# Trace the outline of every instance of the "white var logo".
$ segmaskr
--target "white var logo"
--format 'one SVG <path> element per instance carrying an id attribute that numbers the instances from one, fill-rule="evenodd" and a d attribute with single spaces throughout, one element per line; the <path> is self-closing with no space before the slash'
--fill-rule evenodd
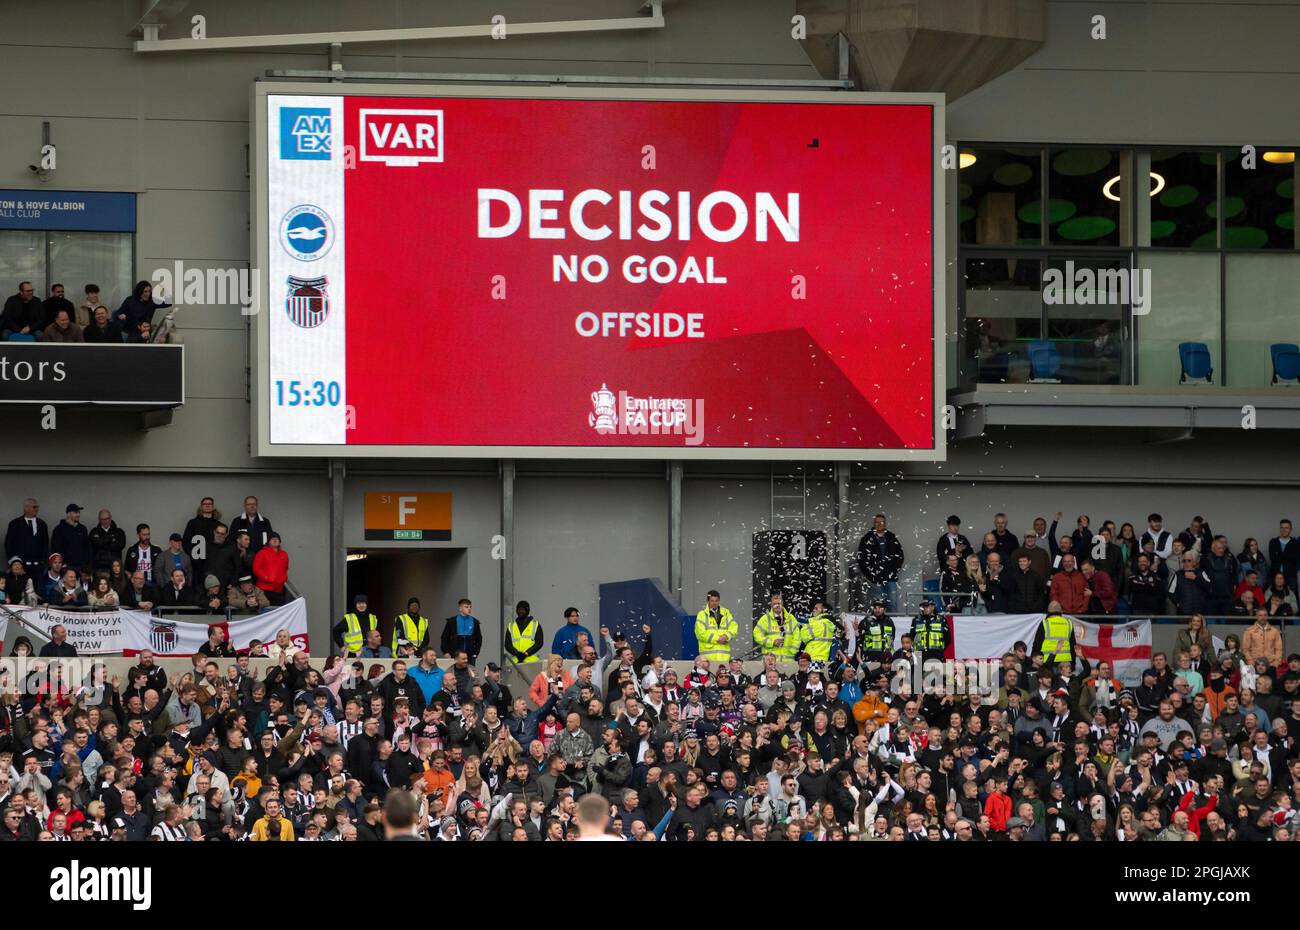
<path id="1" fill-rule="evenodd" d="M 381 162 L 388 166 L 403 167 L 416 166 L 423 162 L 440 162 L 444 161 L 443 140 L 443 110 L 360 109 L 361 148 L 360 162 Z"/>
<path id="2" fill-rule="evenodd" d="M 78 860 L 73 859 L 69 867 L 55 867 L 50 874 L 51 881 L 50 896 L 51 901 L 70 902 L 129 901 L 136 911 L 148 910 L 151 905 L 151 867 L 81 867 Z"/>

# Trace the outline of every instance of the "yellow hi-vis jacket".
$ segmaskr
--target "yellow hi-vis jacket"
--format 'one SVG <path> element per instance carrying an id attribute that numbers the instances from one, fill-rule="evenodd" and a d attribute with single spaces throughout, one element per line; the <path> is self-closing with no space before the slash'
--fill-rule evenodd
<path id="1" fill-rule="evenodd" d="M 407 612 L 395 618 L 392 636 L 391 648 L 394 654 L 397 655 L 398 639 L 406 639 L 418 647 L 423 643 L 428 627 L 428 617 L 421 616 L 417 619 L 411 617 Z"/>
<path id="2" fill-rule="evenodd" d="M 346 628 L 343 635 L 343 639 L 346 655 L 358 655 L 363 647 L 367 633 L 376 629 L 378 625 L 378 619 L 372 612 L 360 617 L 357 613 L 347 613 L 344 617 Z"/>
<path id="3" fill-rule="evenodd" d="M 697 613 L 694 630 L 698 645 L 698 655 L 707 659 L 711 662 L 728 662 L 731 654 L 731 646 L 738 634 L 738 625 L 729 609 L 724 606 L 720 607 L 720 618 L 714 618 L 707 606 Z M 719 641 L 724 634 L 727 638 L 726 642 Z"/>
<path id="4" fill-rule="evenodd" d="M 829 662 L 834 642 L 838 632 L 838 627 L 825 613 L 811 616 L 802 629 L 800 648 L 807 653 L 812 661 Z"/>
<path id="5" fill-rule="evenodd" d="M 534 618 L 528 617 L 529 621 L 522 630 L 519 626 L 519 620 L 517 616 L 508 627 L 507 632 L 511 639 L 512 646 L 518 653 L 525 654 L 535 645 L 538 636 L 539 624 Z M 516 665 L 529 664 L 540 662 L 540 652 L 536 652 L 521 660 L 511 654 L 510 658 Z"/>
<path id="6" fill-rule="evenodd" d="M 1070 644 L 1070 639 L 1073 629 L 1071 621 L 1066 617 L 1059 615 L 1048 615 L 1042 622 L 1043 639 L 1040 653 L 1048 664 L 1073 660 Z"/>
<path id="7" fill-rule="evenodd" d="M 914 649 L 929 652 L 940 652 L 946 650 L 948 633 L 946 622 L 943 615 L 936 614 L 932 617 L 918 616 L 913 620 L 911 631 Z"/>
<path id="8" fill-rule="evenodd" d="M 800 625 L 794 614 L 787 610 L 782 614 L 782 621 L 778 621 L 770 609 L 761 616 L 754 626 L 753 636 L 755 642 L 764 654 L 772 654 L 779 660 L 792 659 L 799 653 L 802 633 Z M 774 645 L 778 639 L 782 640 L 782 646 Z"/>

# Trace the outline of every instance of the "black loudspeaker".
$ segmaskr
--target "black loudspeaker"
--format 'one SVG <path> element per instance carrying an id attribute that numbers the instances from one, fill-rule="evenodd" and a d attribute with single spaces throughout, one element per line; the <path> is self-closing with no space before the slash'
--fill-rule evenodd
<path id="1" fill-rule="evenodd" d="M 826 599 L 828 579 L 828 544 L 826 534 L 820 531 L 783 531 L 758 532 L 754 534 L 752 546 L 752 585 L 754 618 L 760 617 L 768 608 L 771 594 L 782 593 L 786 608 L 800 617 L 808 616 L 815 601 Z"/>

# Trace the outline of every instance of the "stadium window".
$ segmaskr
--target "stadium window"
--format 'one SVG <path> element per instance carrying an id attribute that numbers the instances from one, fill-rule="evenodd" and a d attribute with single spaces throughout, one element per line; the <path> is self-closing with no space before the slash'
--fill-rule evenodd
<path id="1" fill-rule="evenodd" d="M 1247 159 L 1240 150 L 1225 151 L 1224 158 L 1223 245 L 1226 250 L 1291 250 L 1296 248 L 1294 227 L 1295 207 L 1296 150 L 1256 144 L 1253 168 L 1242 165 Z"/>
<path id="2" fill-rule="evenodd" d="M 1030 379 L 1029 344 L 1042 338 L 1043 308 L 1041 293 L 1041 260 L 1033 254 L 1022 257 L 983 257 L 966 259 L 963 266 L 962 308 L 964 316 L 965 347 L 960 375 L 964 383 L 1024 383 Z"/>
<path id="3" fill-rule="evenodd" d="M 135 264 L 136 194 L 127 192 L 31 191 L 5 191 L 0 198 L 0 293 L 6 297 L 16 292 L 20 281 L 30 279 L 39 298 L 47 298 L 50 285 L 63 284 L 66 298 L 78 305 L 84 297 L 84 285 L 92 283 L 100 287 L 100 301 L 114 307 L 130 294 Z"/>
<path id="4" fill-rule="evenodd" d="M 1153 149 L 1150 156 L 1153 185 L 1160 184 L 1160 190 L 1149 197 L 1150 211 L 1149 233 L 1151 247 L 1166 248 L 1214 249 L 1217 245 L 1217 222 L 1216 218 L 1218 155 L 1215 151 L 1167 149 Z"/>
<path id="5" fill-rule="evenodd" d="M 1131 175 L 1131 154 L 1126 151 L 1093 147 L 1049 148 L 1048 165 L 1049 242 L 1055 245 L 1084 246 L 1126 246 L 1132 243 L 1130 218 L 1133 212 L 1125 203 L 1126 184 Z"/>
<path id="6" fill-rule="evenodd" d="M 0 230 L 0 293 L 6 298 L 17 291 L 19 282 L 26 280 L 32 281 L 35 293 L 43 299 L 48 294 L 46 266 L 46 238 L 44 233 L 26 230 Z"/>
<path id="7" fill-rule="evenodd" d="M 990 148 L 959 146 L 958 203 L 957 209 L 961 243 L 965 245 L 988 246 L 1039 246 L 1041 242 L 1041 148 Z"/>
<path id="8" fill-rule="evenodd" d="M 100 302 L 114 309 L 132 292 L 132 237 L 130 233 L 66 232 L 49 233 L 49 281 L 64 283 L 68 300 L 78 303 L 84 298 L 83 288 L 86 283 L 95 283 L 101 287 Z"/>

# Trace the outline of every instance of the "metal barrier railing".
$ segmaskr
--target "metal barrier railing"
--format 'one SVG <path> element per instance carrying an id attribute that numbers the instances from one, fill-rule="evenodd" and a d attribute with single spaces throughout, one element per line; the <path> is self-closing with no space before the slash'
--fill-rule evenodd
<path id="1" fill-rule="evenodd" d="M 1138 619 L 1149 619 L 1157 623 L 1172 623 L 1185 624 L 1192 614 L 1154 614 L 1130 610 L 1125 613 L 1095 615 L 1072 613 L 1074 617 L 1091 621 L 1125 622 Z M 919 612 L 919 602 L 926 599 L 932 600 L 937 604 L 941 604 L 943 598 L 974 599 L 978 594 L 962 593 L 946 593 L 927 591 L 899 590 L 901 604 L 895 613 L 908 614 Z M 1253 622 L 1253 616 L 1231 614 L 1227 615 L 1201 613 L 1208 623 L 1223 624 L 1248 624 Z M 1283 628 L 1300 623 L 1300 617 L 1292 616 L 1271 617 L 1272 622 Z M 963 612 L 959 610 L 950 612 Z"/>

